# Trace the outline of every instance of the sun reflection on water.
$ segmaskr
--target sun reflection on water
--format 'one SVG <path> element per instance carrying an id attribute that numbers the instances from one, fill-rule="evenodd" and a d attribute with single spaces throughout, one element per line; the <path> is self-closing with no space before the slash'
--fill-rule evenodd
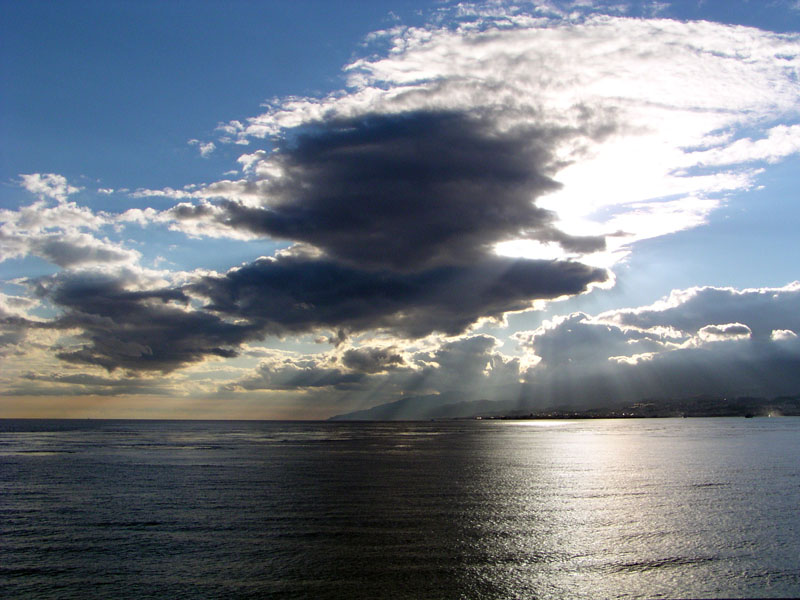
<path id="1" fill-rule="evenodd" d="M 734 492 L 726 478 L 727 458 L 708 454 L 706 439 L 676 438 L 669 430 L 680 422 L 627 426 L 624 422 L 518 421 L 493 424 L 497 431 L 485 441 L 493 445 L 485 450 L 485 467 L 480 486 L 494 491 L 471 518 L 477 546 L 487 557 L 478 572 L 483 584 L 500 590 L 500 597 L 669 597 L 685 595 L 688 588 L 701 595 L 718 595 L 726 589 L 719 576 L 738 555 L 737 543 L 747 546 L 746 537 L 755 531 L 742 532 L 734 515 L 746 510 L 746 500 Z"/>

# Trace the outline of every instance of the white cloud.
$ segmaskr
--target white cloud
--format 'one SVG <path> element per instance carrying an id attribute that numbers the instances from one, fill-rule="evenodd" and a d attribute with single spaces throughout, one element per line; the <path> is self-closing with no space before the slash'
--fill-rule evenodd
<path id="1" fill-rule="evenodd" d="M 216 148 L 215 143 L 210 141 L 208 142 L 202 142 L 196 139 L 192 139 L 188 141 L 189 145 L 197 146 L 201 156 L 205 158 L 209 156 Z"/>
<path id="2" fill-rule="evenodd" d="M 742 138 L 726 145 L 699 152 L 690 153 L 687 157 L 687 164 L 705 166 L 728 165 L 753 161 L 765 161 L 769 163 L 774 163 L 790 155 L 800 152 L 800 125 L 779 125 L 768 130 L 766 137 L 756 140 L 748 138 Z"/>
<path id="3" fill-rule="evenodd" d="M 264 150 L 260 150 L 249 154 L 242 154 L 237 160 L 242 166 L 242 171 L 247 172 L 252 172 L 256 166 L 263 162 L 267 158 L 268 154 Z"/>
<path id="4" fill-rule="evenodd" d="M 154 190 L 155 189 L 139 188 L 130 194 L 132 198 L 163 197 L 178 200 L 188 199 L 202 197 L 200 193 L 195 191 L 181 190 L 177 190 L 167 186 L 166 188 Z"/>
<path id="5" fill-rule="evenodd" d="M 42 200 L 31 205 L 25 206 L 15 211 L 6 209 L 0 209 L 0 231 L 8 235 L 16 233 L 33 235 L 42 233 L 53 228 L 74 230 L 79 229 L 96 230 L 109 223 L 107 216 L 95 213 L 88 208 L 80 206 L 73 202 L 64 202 L 50 207 Z"/>
<path id="6" fill-rule="evenodd" d="M 20 174 L 21 184 L 26 190 L 38 196 L 43 199 L 47 198 L 57 200 L 61 202 L 65 201 L 69 195 L 76 193 L 82 189 L 81 188 L 70 185 L 65 177 L 61 175 L 52 173 L 35 173 L 31 174 Z"/>
<path id="7" fill-rule="evenodd" d="M 149 207 L 144 209 L 130 209 L 116 216 L 115 221 L 119 223 L 135 223 L 143 227 L 155 222 L 160 222 L 161 218 L 161 213 L 152 208 Z"/>
<path id="8" fill-rule="evenodd" d="M 794 340 L 798 338 L 797 334 L 794 331 L 786 329 L 781 329 L 777 330 L 773 330 L 770 337 L 771 341 L 785 341 Z"/>
<path id="9" fill-rule="evenodd" d="M 40 200 L 16 210 L 0 209 L 0 262 L 29 255 L 35 255 L 61 267 L 66 267 L 115 264 L 136 264 L 140 257 L 140 253 L 113 242 L 106 237 L 97 237 L 96 233 L 103 228 L 114 224 L 115 220 L 110 214 L 94 212 L 89 208 L 68 200 L 68 195 L 75 193 L 80 189 L 69 184 L 63 176 L 54 174 L 21 176 L 27 190 L 38 195 Z"/>

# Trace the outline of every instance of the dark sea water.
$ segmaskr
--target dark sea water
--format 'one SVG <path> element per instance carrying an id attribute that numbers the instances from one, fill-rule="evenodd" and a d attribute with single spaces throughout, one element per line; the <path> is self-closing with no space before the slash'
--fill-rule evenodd
<path id="1" fill-rule="evenodd" d="M 351 423 L 104 421 L 0 421 L 0 596 L 11 598 L 610 598 L 800 596 L 800 418 L 543 421 L 545 422 Z"/>

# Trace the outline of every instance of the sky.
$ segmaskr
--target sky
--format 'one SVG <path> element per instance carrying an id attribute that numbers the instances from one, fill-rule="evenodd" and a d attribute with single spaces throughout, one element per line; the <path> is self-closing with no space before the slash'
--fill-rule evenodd
<path id="1" fill-rule="evenodd" d="M 329 2 L 2 2 L 0 37 L 0 417 L 318 419 L 409 398 L 432 403 L 500 399 L 518 408 L 585 407 L 702 395 L 770 397 L 800 393 L 800 240 L 800 2 L 793 0 L 442 2 L 423 1 Z"/>

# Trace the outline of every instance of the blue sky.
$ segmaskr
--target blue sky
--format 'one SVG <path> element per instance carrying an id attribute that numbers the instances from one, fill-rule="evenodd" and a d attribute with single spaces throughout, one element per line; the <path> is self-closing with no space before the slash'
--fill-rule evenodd
<path id="1" fill-rule="evenodd" d="M 407 397 L 426 396 L 437 402 L 491 398 L 535 408 L 556 404 L 591 405 L 657 396 L 799 393 L 800 291 L 794 257 L 798 255 L 798 154 L 800 150 L 800 6 L 796 1 L 570 2 L 231 2 L 4 2 L 0 46 L 3 73 L 0 160 L 0 295 L 1 412 L 10 416 L 84 416 L 224 418 L 321 418 Z"/>
<path id="2" fill-rule="evenodd" d="M 230 160 L 194 161 L 197 153 L 185 144 L 187 139 L 212 136 L 218 121 L 251 116 L 266 99 L 276 96 L 321 94 L 341 86 L 340 67 L 349 61 L 366 33 L 391 21 L 391 4 L 351 2 L 230 2 L 194 2 L 109 2 L 5 2 L 3 26 L 4 134 L 15 139 L 13 155 L 3 157 L 4 175 L 15 176 L 14 170 L 34 170 L 45 161 L 50 169 L 66 176 L 100 178 L 107 186 L 179 186 L 208 179 L 230 167 Z"/>

